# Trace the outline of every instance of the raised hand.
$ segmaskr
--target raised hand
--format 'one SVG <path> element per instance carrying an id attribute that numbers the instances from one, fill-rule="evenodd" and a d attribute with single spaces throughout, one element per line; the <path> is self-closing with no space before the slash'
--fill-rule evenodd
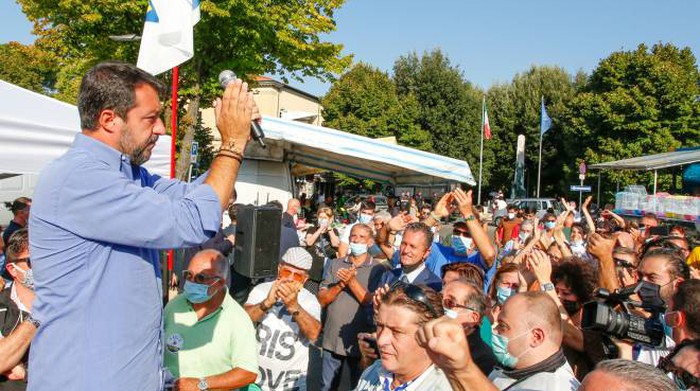
<path id="1" fill-rule="evenodd" d="M 448 192 L 439 200 L 434 209 L 434 213 L 442 218 L 449 216 L 450 212 L 449 207 L 454 197 L 453 193 Z"/>
<path id="2" fill-rule="evenodd" d="M 463 217 L 467 217 L 473 215 L 473 211 L 472 190 L 465 192 L 458 187 L 453 193 L 454 197 L 458 204 L 459 210 Z"/>
<path id="3" fill-rule="evenodd" d="M 456 321 L 443 317 L 437 319 L 431 320 L 418 330 L 416 337 L 420 346 L 425 348 L 432 362 L 440 368 L 449 372 L 454 372 L 463 371 L 472 364 L 469 348 L 463 327 Z"/>

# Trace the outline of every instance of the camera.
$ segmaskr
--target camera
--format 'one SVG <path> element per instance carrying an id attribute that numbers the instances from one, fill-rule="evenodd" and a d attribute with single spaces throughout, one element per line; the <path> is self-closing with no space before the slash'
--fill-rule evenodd
<path id="1" fill-rule="evenodd" d="M 596 293 L 597 300 L 583 304 L 582 329 L 587 330 L 596 330 L 601 332 L 606 336 L 628 341 L 640 343 L 654 347 L 663 347 L 665 343 L 664 327 L 662 317 L 665 310 L 665 306 L 659 295 L 659 286 L 642 280 L 638 284 L 618 289 L 613 292 L 600 288 Z M 647 318 L 633 312 L 634 308 L 640 308 L 651 314 Z M 629 298 L 634 294 L 638 295 L 642 301 L 636 301 Z"/>

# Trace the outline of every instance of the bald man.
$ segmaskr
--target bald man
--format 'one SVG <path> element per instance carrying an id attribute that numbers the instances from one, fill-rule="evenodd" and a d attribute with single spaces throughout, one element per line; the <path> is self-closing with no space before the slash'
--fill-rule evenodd
<path id="1" fill-rule="evenodd" d="M 506 301 L 498 318 L 492 339 L 493 351 L 502 367 L 491 372 L 489 378 L 499 390 L 507 389 L 511 391 L 522 390 L 576 390 L 579 384 L 561 349 L 563 335 L 559 310 L 553 300 L 545 292 L 526 292 L 512 296 Z"/>

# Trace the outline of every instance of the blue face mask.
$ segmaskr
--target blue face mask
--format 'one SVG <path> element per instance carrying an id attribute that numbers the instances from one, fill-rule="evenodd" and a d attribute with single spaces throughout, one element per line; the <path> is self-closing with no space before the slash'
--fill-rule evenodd
<path id="1" fill-rule="evenodd" d="M 492 335 L 492 349 L 497 361 L 503 366 L 507 368 L 515 368 L 520 357 L 529 351 L 529 347 L 517 357 L 511 355 L 508 351 L 508 345 L 510 341 L 508 337 L 494 333 Z M 515 340 L 527 334 L 531 331 L 529 330 L 511 339 Z"/>
<path id="2" fill-rule="evenodd" d="M 350 243 L 349 248 L 350 246 L 350 253 L 354 256 L 359 256 L 365 254 L 368 250 L 368 248 L 366 244 L 362 243 Z"/>
<path id="3" fill-rule="evenodd" d="M 512 288 L 506 288 L 499 286 L 497 286 L 497 291 L 496 296 L 498 304 L 503 305 L 508 298 L 516 293 Z"/>
<path id="4" fill-rule="evenodd" d="M 673 328 L 671 327 L 666 323 L 665 317 L 662 313 L 662 322 L 664 329 L 664 333 L 667 337 L 672 338 L 673 338 Z"/>
<path id="5" fill-rule="evenodd" d="M 466 254 L 471 247 L 472 243 L 472 239 L 460 236 L 452 236 L 452 246 L 456 253 Z"/>
<path id="6" fill-rule="evenodd" d="M 211 299 L 212 295 L 208 295 L 209 285 L 196 283 L 186 280 L 185 281 L 183 291 L 187 300 L 193 303 L 197 304 L 205 302 Z"/>
<path id="7" fill-rule="evenodd" d="M 15 265 L 15 269 L 23 274 L 23 280 L 19 281 L 22 285 L 31 290 L 34 290 L 34 282 L 33 271 L 32 269 L 24 270 L 16 266 Z"/>
<path id="8" fill-rule="evenodd" d="M 368 224 L 372 222 L 373 216 L 366 214 L 360 214 L 359 218 L 358 219 L 359 223 L 364 224 Z"/>
<path id="9" fill-rule="evenodd" d="M 555 228 L 556 222 L 555 222 L 548 221 L 544 223 L 544 227 L 548 230 L 551 230 Z"/>

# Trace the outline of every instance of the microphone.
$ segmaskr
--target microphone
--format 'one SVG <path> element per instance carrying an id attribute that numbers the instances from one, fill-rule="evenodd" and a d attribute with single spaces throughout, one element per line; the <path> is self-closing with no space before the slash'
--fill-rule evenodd
<path id="1" fill-rule="evenodd" d="M 267 148 L 264 139 L 265 135 L 260 125 L 257 120 L 252 120 L 251 125 L 251 134 L 252 138 L 258 142 L 262 148 Z M 234 72 L 230 70 L 223 70 L 218 77 L 219 84 L 225 89 L 229 83 L 234 81 L 237 78 Z"/>

